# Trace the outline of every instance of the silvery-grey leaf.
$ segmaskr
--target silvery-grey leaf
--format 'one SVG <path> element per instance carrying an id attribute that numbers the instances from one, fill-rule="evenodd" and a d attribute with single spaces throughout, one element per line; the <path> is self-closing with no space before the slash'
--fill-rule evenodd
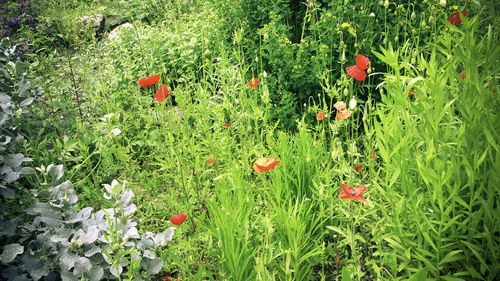
<path id="1" fill-rule="evenodd" d="M 153 252 L 149 250 L 145 250 L 143 253 L 143 257 L 145 257 L 151 259 L 155 259 L 156 257 L 154 253 L 155 252 Z"/>
<path id="2" fill-rule="evenodd" d="M 164 235 L 164 241 L 167 242 L 171 241 L 173 237 L 176 227 L 170 227 L 163 233 Z"/>
<path id="3" fill-rule="evenodd" d="M 86 257 L 90 257 L 98 253 L 101 253 L 101 248 L 97 246 L 94 245 L 91 249 L 87 250 L 84 254 Z"/>
<path id="4" fill-rule="evenodd" d="M 134 197 L 134 193 L 129 189 L 125 190 L 121 198 L 121 201 L 124 206 L 128 205 L 133 197 Z"/>
<path id="5" fill-rule="evenodd" d="M 36 174 L 36 173 L 35 169 L 34 169 L 30 167 L 22 167 L 20 171 L 22 173 L 20 174 L 27 175 L 32 175 Z"/>
<path id="6" fill-rule="evenodd" d="M 28 281 L 32 280 L 30 279 L 25 275 L 27 274 L 24 274 L 16 276 L 12 279 L 9 280 L 13 281 Z"/>
<path id="7" fill-rule="evenodd" d="M 111 261 L 105 253 L 106 252 L 102 252 L 101 254 L 105 262 L 109 264 L 110 266 L 112 263 Z M 106 250 L 109 251 L 109 249 Z"/>
<path id="8" fill-rule="evenodd" d="M 0 168 L 0 178 L 7 182 L 7 183 L 11 183 L 15 181 L 19 178 L 20 172 L 15 172 L 12 168 L 11 166 L 2 166 L 4 167 Z"/>
<path id="9" fill-rule="evenodd" d="M 23 162 L 32 161 L 32 160 L 33 159 L 24 157 L 24 155 L 20 153 L 16 154 L 10 154 L 4 155 L 4 163 L 7 167 L 8 166 L 15 168 L 19 168 L 22 164 Z"/>
<path id="10" fill-rule="evenodd" d="M 3 231 L 2 235 L 9 236 L 14 236 L 16 233 L 16 229 L 19 223 L 19 219 L 16 219 L 18 218 L 3 222 Z"/>
<path id="11" fill-rule="evenodd" d="M 34 101 L 34 97 L 31 97 L 27 98 L 20 103 L 19 106 L 23 107 L 29 105 Z"/>
<path id="12" fill-rule="evenodd" d="M 51 210 L 42 214 L 34 219 L 33 222 L 38 225 L 41 221 L 42 222 L 49 226 L 56 226 L 61 223 L 62 220 L 61 213 Z"/>
<path id="13" fill-rule="evenodd" d="M 70 181 L 66 181 L 62 183 L 54 187 L 52 192 L 53 196 L 57 199 L 66 201 L 71 205 L 77 204 L 78 198 L 74 189 Z"/>
<path id="14" fill-rule="evenodd" d="M 6 138 L 5 139 L 4 141 L 0 142 L 0 145 L 3 146 L 7 145 L 9 142 L 10 144 L 11 138 L 10 136 L 3 135 L 2 137 Z"/>
<path id="15" fill-rule="evenodd" d="M 137 254 L 133 253 L 132 252 L 132 257 L 133 261 L 137 261 L 141 259 L 141 256 Z"/>
<path id="16" fill-rule="evenodd" d="M 135 213 L 137 209 L 135 204 L 132 204 L 128 205 L 128 206 L 124 208 L 124 215 L 128 215 L 127 216 L 131 215 Z"/>
<path id="17" fill-rule="evenodd" d="M 136 228 L 134 227 L 133 227 L 129 229 L 125 234 L 123 238 L 125 239 L 128 238 L 140 238 L 140 237 Z"/>
<path id="18" fill-rule="evenodd" d="M 25 269 L 30 274 L 34 281 L 35 280 L 40 280 L 43 276 L 47 276 L 49 273 L 49 268 L 44 263 L 37 259 L 30 256 L 31 255 L 25 254 L 23 258 L 23 264 L 24 262 L 23 269 Z"/>
<path id="19" fill-rule="evenodd" d="M 98 265 L 94 265 L 92 268 L 92 270 L 86 275 L 89 281 L 98 281 L 102 279 L 104 272 L 102 267 Z"/>
<path id="20" fill-rule="evenodd" d="M 50 176 L 51 176 L 51 181 L 53 186 L 59 183 L 59 181 L 62 177 L 64 173 L 63 170 L 63 166 L 62 164 L 58 165 L 50 164 L 51 165 L 47 166 L 47 171 Z"/>
<path id="21" fill-rule="evenodd" d="M 96 225 L 91 227 L 89 227 L 84 235 L 80 237 L 80 238 L 83 243 L 90 244 L 94 243 L 97 239 L 99 234 L 99 230 Z"/>
<path id="22" fill-rule="evenodd" d="M 123 270 L 122 266 L 120 265 L 114 265 L 110 267 L 110 271 L 114 276 L 118 278 L 119 274 L 121 274 Z M 118 271 L 117 269 L 118 266 Z"/>
<path id="23" fill-rule="evenodd" d="M 14 260 L 14 258 L 18 255 L 23 253 L 24 251 L 24 247 L 19 244 L 15 243 L 14 244 L 10 244 L 4 247 L 4 249 L 1 255 L 0 256 L 0 260 L 4 263 L 9 263 Z"/>
<path id="24" fill-rule="evenodd" d="M 68 237 L 66 236 L 60 236 L 52 235 L 50 239 L 51 241 L 55 243 L 68 244 L 67 241 L 68 243 Z"/>
<path id="25" fill-rule="evenodd" d="M 61 255 L 59 263 L 61 267 L 62 271 L 67 271 L 71 270 L 74 266 L 74 265 L 78 258 L 79 257 L 75 255 L 70 253 L 65 252 Z"/>
<path id="26" fill-rule="evenodd" d="M 0 188 L 0 193 L 4 198 L 11 199 L 15 199 L 15 193 L 12 189 L 8 188 Z"/>
<path id="27" fill-rule="evenodd" d="M 74 275 L 73 272 L 67 271 L 62 271 L 61 274 L 61 279 L 64 281 L 79 281 L 80 279 L 79 277 Z"/>
<path id="28" fill-rule="evenodd" d="M 83 220 L 87 220 L 90 216 L 91 213 L 93 209 L 92 207 L 86 207 L 81 210 L 80 210 L 76 216 L 73 217 L 75 218 L 67 221 L 65 222 L 67 223 L 75 223 Z"/>
<path id="29" fill-rule="evenodd" d="M 143 265 L 148 273 L 151 274 L 155 274 L 159 272 L 162 268 L 163 267 L 163 263 L 162 259 L 142 259 L 141 261 L 141 265 Z"/>
<path id="30" fill-rule="evenodd" d="M 73 274 L 77 276 L 81 276 L 85 273 L 89 272 L 91 270 L 92 266 L 92 265 L 89 260 L 85 257 L 79 257 L 75 263 Z"/>

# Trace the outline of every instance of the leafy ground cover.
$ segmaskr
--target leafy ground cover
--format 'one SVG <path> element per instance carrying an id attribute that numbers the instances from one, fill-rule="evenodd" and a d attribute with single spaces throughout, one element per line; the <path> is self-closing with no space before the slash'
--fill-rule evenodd
<path id="1" fill-rule="evenodd" d="M 2 20 L 10 39 L 2 41 L 1 106 L 2 145 L 1 256 L 2 279 L 11 280 L 287 280 L 497 280 L 500 275 L 500 209 L 500 174 L 498 92 L 499 67 L 498 4 L 494 1 L 418 1 L 305 1 L 166 1 L 40 1 L 40 5 L 24 14 L 25 1 L 1 1 L 9 11 Z M 128 22 L 103 33 L 78 19 L 99 14 L 118 16 Z"/>

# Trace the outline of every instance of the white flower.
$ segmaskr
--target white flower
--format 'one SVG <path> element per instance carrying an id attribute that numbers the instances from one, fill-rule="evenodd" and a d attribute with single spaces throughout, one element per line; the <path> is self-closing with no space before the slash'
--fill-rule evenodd
<path id="1" fill-rule="evenodd" d="M 121 134 L 121 130 L 117 128 L 115 128 L 111 130 L 111 133 L 115 136 L 119 136 L 117 135 Z"/>
<path id="2" fill-rule="evenodd" d="M 369 15 L 371 17 L 375 17 L 375 15 L 372 11 Z"/>
<path id="3" fill-rule="evenodd" d="M 353 110 L 354 110 L 357 104 L 357 102 L 354 96 L 350 101 L 349 104 L 350 109 Z"/>
<path id="4" fill-rule="evenodd" d="M 446 0 L 440 0 L 440 5 L 443 7 L 447 6 L 446 5 Z"/>
<path id="5" fill-rule="evenodd" d="M 262 75 L 263 75 L 264 79 L 265 78 L 267 77 L 267 73 L 265 70 Z"/>

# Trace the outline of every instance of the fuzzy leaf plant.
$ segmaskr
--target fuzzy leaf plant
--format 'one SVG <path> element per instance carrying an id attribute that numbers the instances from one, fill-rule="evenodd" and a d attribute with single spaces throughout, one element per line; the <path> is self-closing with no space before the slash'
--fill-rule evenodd
<path id="1" fill-rule="evenodd" d="M 113 207 L 95 212 L 90 206 L 79 210 L 75 209 L 78 197 L 70 181 L 60 182 L 63 172 L 62 165 L 50 165 L 45 169 L 40 169 L 46 177 L 50 177 L 53 184 L 46 190 L 31 189 L 32 206 L 25 211 L 31 219 L 24 223 L 17 219 L 6 221 L 0 216 L 0 222 L 3 226 L 0 230 L 0 239 L 6 243 L 0 256 L 1 279 L 6 280 L 55 280 L 60 278 L 66 280 L 147 280 L 149 275 L 158 273 L 163 268 L 163 262 L 155 253 L 155 249 L 172 240 L 175 227 L 170 227 L 163 232 L 156 234 L 149 232 L 139 235 L 136 222 L 132 217 L 137 208 L 132 202 L 133 192 L 115 180 L 110 184 L 104 185 L 106 191 L 104 197 Z"/>

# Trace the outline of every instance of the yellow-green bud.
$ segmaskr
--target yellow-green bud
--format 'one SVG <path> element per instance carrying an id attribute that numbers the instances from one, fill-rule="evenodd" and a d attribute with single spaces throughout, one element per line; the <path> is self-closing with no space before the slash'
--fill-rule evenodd
<path id="1" fill-rule="evenodd" d="M 384 6 L 386 10 L 389 6 L 389 1 L 387 0 L 385 0 L 384 5 Z"/>

